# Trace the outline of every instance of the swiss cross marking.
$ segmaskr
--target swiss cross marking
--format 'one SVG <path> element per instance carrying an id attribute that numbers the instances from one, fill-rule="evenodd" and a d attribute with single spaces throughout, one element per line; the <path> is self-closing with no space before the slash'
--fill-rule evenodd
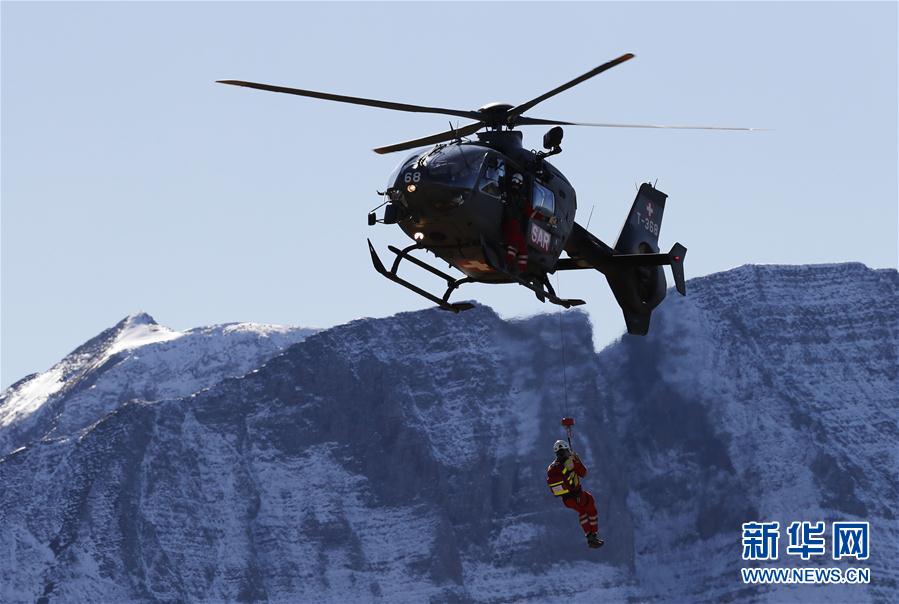
<path id="1" fill-rule="evenodd" d="M 480 261 L 476 260 L 463 260 L 458 262 L 459 267 L 464 269 L 481 272 L 492 272 L 493 269 L 488 265 Z"/>

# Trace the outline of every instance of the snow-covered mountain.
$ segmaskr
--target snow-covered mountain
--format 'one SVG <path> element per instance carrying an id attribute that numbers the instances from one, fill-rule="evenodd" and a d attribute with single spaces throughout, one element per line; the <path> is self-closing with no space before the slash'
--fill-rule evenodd
<path id="1" fill-rule="evenodd" d="M 29 377 L 6 390 L 0 404 L 0 601 L 265 601 L 278 602 L 411 601 L 771 601 L 899 601 L 899 529 L 893 510 L 899 497 L 899 361 L 899 309 L 897 272 L 849 265 L 746 267 L 690 281 L 688 298 L 670 296 L 656 313 L 648 338 L 627 337 L 596 354 L 586 314 L 551 314 L 507 322 L 483 306 L 459 315 L 432 310 L 358 321 L 312 334 L 306 331 L 242 325 L 170 332 L 144 315 L 132 316 L 78 349 L 45 374 Z M 754 588 L 740 582 L 740 524 L 752 520 L 820 520 L 870 520 L 872 585 Z M 604 549 L 587 550 L 575 515 L 548 494 L 543 478 L 563 413 L 576 416 L 575 446 L 590 469 L 586 486 L 597 496 Z"/>
<path id="2" fill-rule="evenodd" d="M 233 323 L 178 332 L 159 325 L 147 313 L 137 313 L 129 316 L 79 347 L 46 372 L 28 376 L 12 385 L 0 395 L 0 456 L 33 440 L 72 434 L 93 423 L 131 399 L 150 401 L 185 396 L 215 384 L 227 377 L 240 376 L 257 367 L 285 348 L 302 340 L 315 330 L 248 323 Z"/>

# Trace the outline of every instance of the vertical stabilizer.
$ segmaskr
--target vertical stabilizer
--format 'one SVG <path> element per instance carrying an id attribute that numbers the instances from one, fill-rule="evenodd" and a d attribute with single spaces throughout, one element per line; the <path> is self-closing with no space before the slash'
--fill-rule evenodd
<path id="1" fill-rule="evenodd" d="M 658 241 L 667 195 L 656 189 L 650 183 L 643 183 L 640 187 L 614 248 L 618 253 L 659 253 Z"/>

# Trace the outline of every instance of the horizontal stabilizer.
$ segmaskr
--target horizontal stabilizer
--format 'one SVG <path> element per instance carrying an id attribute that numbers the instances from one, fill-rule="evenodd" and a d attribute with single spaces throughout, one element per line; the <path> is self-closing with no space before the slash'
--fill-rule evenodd
<path id="1" fill-rule="evenodd" d="M 614 254 L 606 258 L 603 268 L 607 271 L 611 271 L 618 267 L 642 267 L 670 265 L 674 279 L 676 290 L 682 295 L 686 294 L 685 290 L 684 263 L 687 248 L 679 243 L 675 243 L 668 253 L 647 253 L 625 254 Z M 583 258 L 570 258 L 558 260 L 555 270 L 574 270 L 590 268 L 599 268 Z"/>

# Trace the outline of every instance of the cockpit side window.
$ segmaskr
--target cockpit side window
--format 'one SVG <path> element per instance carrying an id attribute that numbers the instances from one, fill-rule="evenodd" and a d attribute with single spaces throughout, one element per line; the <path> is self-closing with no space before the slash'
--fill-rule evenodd
<path id="1" fill-rule="evenodd" d="M 532 203 L 533 209 L 540 212 L 545 215 L 550 216 L 554 215 L 554 195 L 552 191 L 542 185 L 538 182 L 534 182 L 533 190 Z"/>
<path id="2" fill-rule="evenodd" d="M 479 189 L 483 192 L 497 198 L 501 198 L 501 184 L 505 176 L 505 166 L 503 161 L 495 156 L 491 155 L 487 157 L 484 171 L 479 183 Z"/>

